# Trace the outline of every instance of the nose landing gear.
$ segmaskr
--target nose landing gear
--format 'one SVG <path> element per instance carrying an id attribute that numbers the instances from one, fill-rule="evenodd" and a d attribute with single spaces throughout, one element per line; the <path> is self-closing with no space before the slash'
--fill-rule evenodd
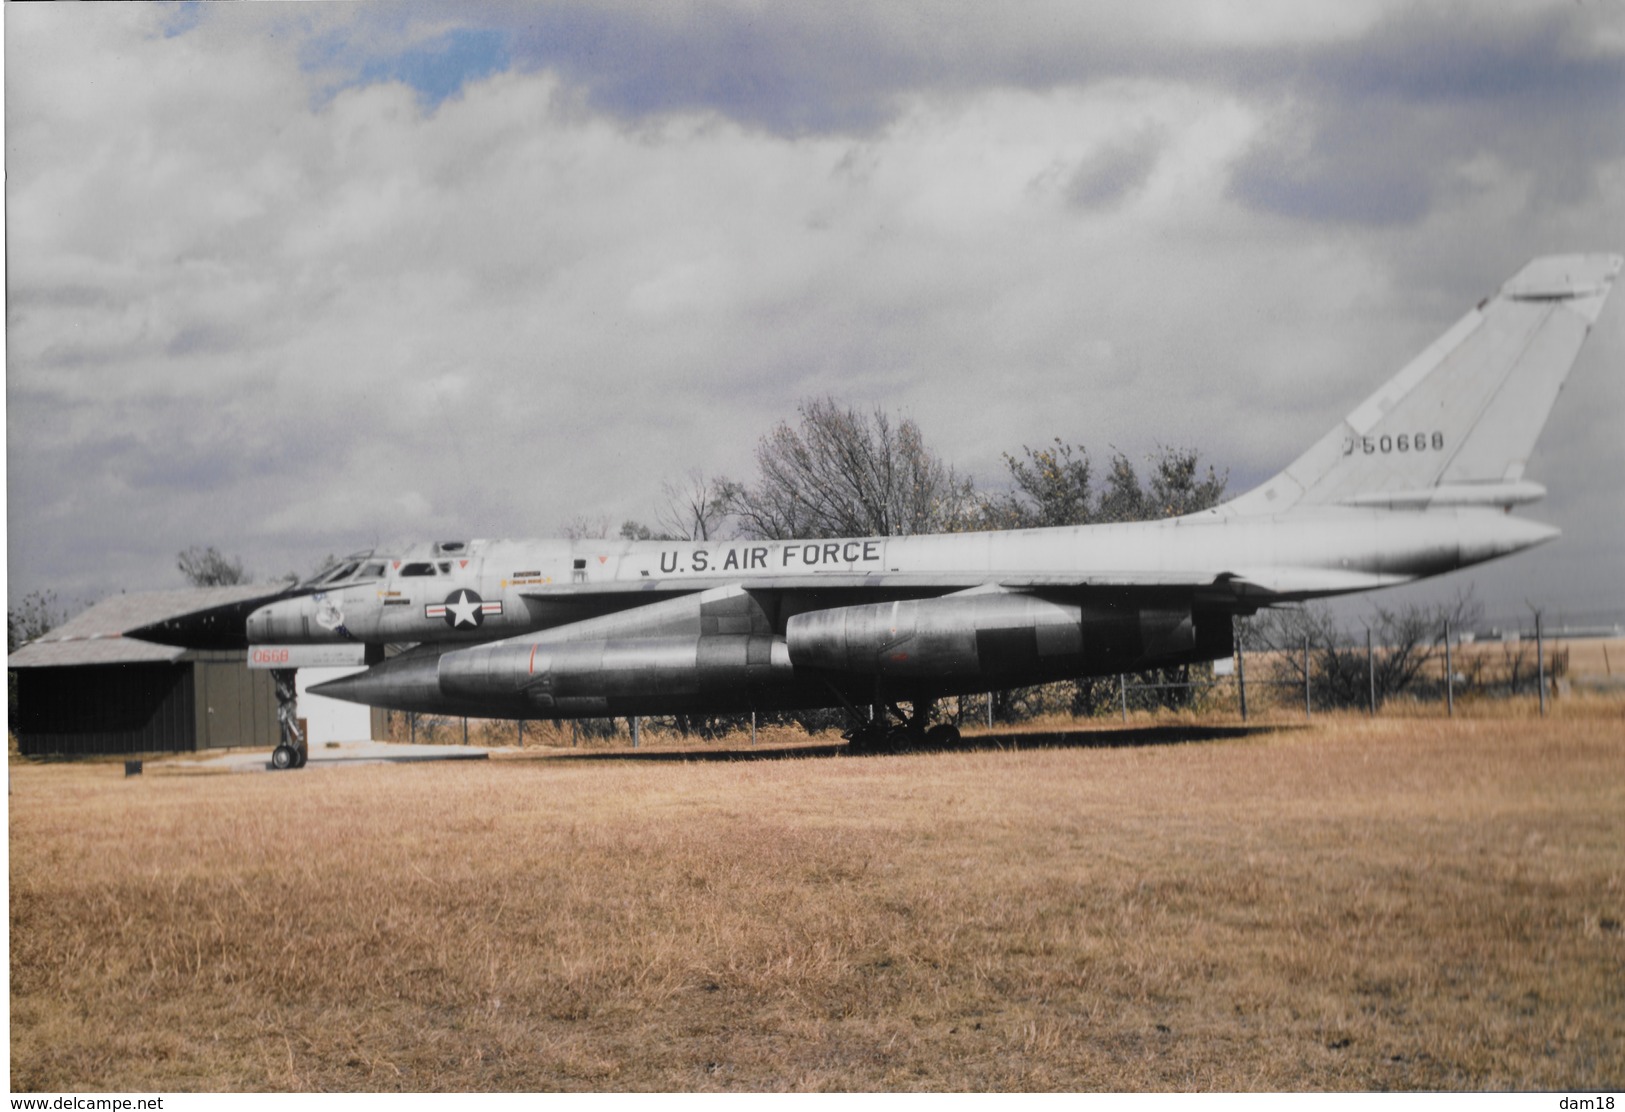
<path id="1" fill-rule="evenodd" d="M 297 713 L 296 669 L 272 669 L 278 704 L 278 718 L 281 740 L 272 753 L 271 766 L 278 771 L 305 767 L 308 757 L 307 741 L 300 728 Z"/>

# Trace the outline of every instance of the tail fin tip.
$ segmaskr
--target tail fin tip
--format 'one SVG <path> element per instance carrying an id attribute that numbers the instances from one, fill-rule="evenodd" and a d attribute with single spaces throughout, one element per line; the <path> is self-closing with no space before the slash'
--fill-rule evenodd
<path id="1" fill-rule="evenodd" d="M 1550 255 L 1535 258 L 1501 286 L 1500 295 L 1513 300 L 1564 300 L 1589 298 L 1605 295 L 1625 264 L 1625 259 L 1616 253 Z"/>

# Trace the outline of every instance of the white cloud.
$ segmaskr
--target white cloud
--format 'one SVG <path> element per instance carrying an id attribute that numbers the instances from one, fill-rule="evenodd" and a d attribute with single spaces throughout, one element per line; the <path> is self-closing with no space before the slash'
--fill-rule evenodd
<path id="1" fill-rule="evenodd" d="M 558 68 L 519 69 L 474 81 L 431 109 L 403 83 L 348 84 L 357 64 L 336 48 L 312 61 L 313 43 L 354 42 L 357 23 L 384 27 L 377 51 L 424 44 L 457 24 L 447 8 L 417 23 L 389 5 L 215 13 L 173 38 L 151 9 L 8 9 L 16 60 L 8 72 L 11 500 L 14 593 L 54 583 L 64 595 L 169 583 L 175 550 L 213 542 L 269 573 L 384 536 L 542 534 L 575 513 L 652 518 L 662 480 L 692 469 L 746 473 L 756 439 L 807 396 L 828 393 L 909 413 L 957 466 L 997 482 L 1001 453 L 1060 437 L 1142 453 L 1158 442 L 1197 446 L 1241 483 L 1281 464 L 1532 253 L 1581 246 L 1620 226 L 1620 162 L 1604 161 L 1594 188 L 1558 203 L 1532 175 L 1524 149 L 1481 145 L 1429 166 L 1443 199 L 1401 225 L 1363 229 L 1250 207 L 1231 190 L 1231 172 L 1282 126 L 1313 119 L 1306 90 L 1144 62 L 1140 72 L 1041 82 L 904 82 L 864 134 L 774 132 L 717 105 L 687 104 L 641 115 L 596 109 Z M 1291 21 L 1280 7 L 1232 24 L 1199 5 L 1127 20 L 1109 34 L 1151 57 L 1167 47 L 1140 19 L 1211 51 L 1350 42 L 1384 21 L 1386 5 Z M 984 27 L 996 55 L 1097 32 L 1068 6 Z M 1612 504 L 1590 457 L 1575 462 L 1587 512 Z M 1625 349 L 1609 319 L 1590 373 Z M 1088 171 L 1097 206 L 1069 204 L 1068 191 Z M 961 45 L 977 36 L 969 15 L 947 35 Z M 1604 437 L 1569 437 L 1618 462 Z"/>

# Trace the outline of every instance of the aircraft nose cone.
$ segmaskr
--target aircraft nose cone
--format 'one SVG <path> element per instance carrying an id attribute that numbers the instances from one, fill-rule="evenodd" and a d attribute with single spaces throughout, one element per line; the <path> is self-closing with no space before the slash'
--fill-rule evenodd
<path id="1" fill-rule="evenodd" d="M 435 712 L 443 708 L 438 676 L 439 653 L 412 653 L 381 662 L 364 671 L 309 687 L 310 693 L 365 705 L 412 711 Z"/>
<path id="2" fill-rule="evenodd" d="M 246 648 L 252 639 L 250 633 L 253 616 L 263 611 L 271 601 L 282 597 L 281 592 L 259 595 L 204 608 L 129 631 L 126 635 L 151 642 L 196 650 L 233 650 Z"/>

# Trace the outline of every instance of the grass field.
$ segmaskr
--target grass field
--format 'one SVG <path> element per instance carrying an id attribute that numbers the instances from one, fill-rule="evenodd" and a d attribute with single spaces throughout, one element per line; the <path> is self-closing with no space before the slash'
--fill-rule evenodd
<path id="1" fill-rule="evenodd" d="M 748 760 L 558 753 L 476 763 L 355 767 L 273 775 L 183 775 L 161 764 L 127 780 L 118 764 L 11 764 L 11 1087 L 22 1090 L 351 1089 L 1621 1089 L 1625 1079 L 1625 701 L 1565 700 L 1552 716 L 1337 718 L 1243 730 L 1142 727 L 879 758 L 790 755 Z"/>

